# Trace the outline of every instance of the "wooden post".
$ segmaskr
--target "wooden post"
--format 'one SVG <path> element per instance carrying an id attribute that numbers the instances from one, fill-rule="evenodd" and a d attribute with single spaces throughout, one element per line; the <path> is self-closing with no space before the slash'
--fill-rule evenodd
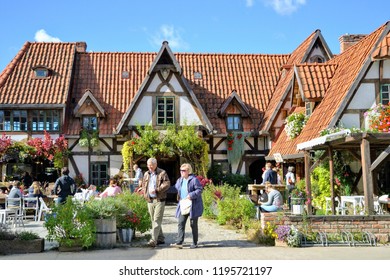
<path id="1" fill-rule="evenodd" d="M 333 155 L 333 151 L 331 146 L 329 146 L 328 149 L 329 164 L 330 176 L 330 185 L 331 197 L 331 201 L 332 215 L 335 215 L 335 211 L 334 194 L 334 170 Z"/>
<path id="2" fill-rule="evenodd" d="M 312 205 L 311 188 L 310 169 L 310 152 L 308 151 L 304 151 L 304 155 L 305 173 L 305 180 L 306 190 L 309 202 L 307 206 L 308 211 L 308 215 L 311 215 L 312 213 Z"/>
<path id="3" fill-rule="evenodd" d="M 372 175 L 370 169 L 371 165 L 370 152 L 370 144 L 366 137 L 366 133 L 364 133 L 361 144 L 361 154 L 362 174 L 363 184 L 365 209 L 368 213 L 370 215 L 374 214 L 373 195 L 373 184 Z"/>

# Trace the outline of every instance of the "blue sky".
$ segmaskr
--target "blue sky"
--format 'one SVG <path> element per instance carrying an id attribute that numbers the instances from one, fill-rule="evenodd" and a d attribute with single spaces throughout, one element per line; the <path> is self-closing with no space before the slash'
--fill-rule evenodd
<path id="1" fill-rule="evenodd" d="M 290 53 L 316 29 L 320 29 L 333 53 L 339 53 L 339 37 L 344 34 L 366 34 L 370 33 L 389 20 L 390 1 L 386 0 L 267 0 L 195 0 L 191 1 L 179 0 L 112 0 L 108 1 L 74 0 L 61 1 L 45 0 L 36 1 L 26 0 L 2 2 L 0 14 L 0 24 L 2 28 L 0 39 L 0 72 L 10 62 L 26 41 L 58 41 L 67 42 L 86 41 L 88 51 L 133 52 L 159 52 L 162 41 L 167 40 L 173 52 L 218 53 L 254 53 L 269 54 Z"/>

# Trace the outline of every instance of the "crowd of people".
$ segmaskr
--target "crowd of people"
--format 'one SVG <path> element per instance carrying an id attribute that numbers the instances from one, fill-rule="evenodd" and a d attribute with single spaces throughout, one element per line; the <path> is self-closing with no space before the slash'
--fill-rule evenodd
<path id="1" fill-rule="evenodd" d="M 171 182 L 166 171 L 158 167 L 157 161 L 154 157 L 147 160 L 147 171 L 143 172 L 137 164 L 133 165 L 134 176 L 128 186 L 131 192 L 136 192 L 144 196 L 148 204 L 148 211 L 152 225 L 151 234 L 151 238 L 147 243 L 151 248 L 165 243 L 165 238 L 162 226 L 167 195 L 168 190 L 171 186 Z M 177 226 L 177 235 L 176 242 L 170 245 L 177 248 L 183 248 L 187 221 L 189 220 L 192 233 L 192 244 L 190 248 L 197 248 L 198 244 L 198 219 L 203 215 L 202 187 L 201 183 L 193 173 L 192 167 L 190 163 L 185 163 L 180 166 L 180 175 L 175 184 L 178 202 L 176 210 Z M 279 168 L 268 162 L 263 169 L 262 174 L 265 196 L 260 197 L 258 202 L 260 210 L 266 212 L 274 212 L 282 210 L 284 202 L 282 194 L 274 186 L 285 184 L 288 194 L 295 188 L 295 182 L 294 167 L 290 166 L 283 182 Z M 85 186 L 87 185 L 76 186 L 75 180 L 69 175 L 69 169 L 65 166 L 61 171 L 61 175 L 54 184 L 52 194 L 57 196 L 56 203 L 64 203 L 69 196 L 81 197 L 85 200 L 95 197 L 99 199 L 116 196 L 123 191 L 117 179 L 111 178 L 106 189 L 99 193 L 95 185 Z M 8 197 L 13 198 L 26 196 L 33 197 L 45 197 L 45 191 L 41 183 L 32 179 L 27 171 L 21 181 L 17 181 L 13 182 L 8 190 L 0 192 L 7 192 Z M 190 210 L 184 213 L 180 201 L 183 200 L 189 201 L 190 206 Z"/>

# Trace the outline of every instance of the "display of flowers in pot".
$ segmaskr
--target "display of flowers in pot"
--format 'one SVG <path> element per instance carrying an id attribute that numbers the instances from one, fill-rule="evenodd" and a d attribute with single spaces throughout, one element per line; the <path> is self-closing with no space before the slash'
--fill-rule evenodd
<path id="1" fill-rule="evenodd" d="M 296 188 L 291 191 L 291 203 L 294 205 L 301 204 L 305 201 L 307 197 L 306 195 L 306 191 L 302 190 L 298 189 L 300 188 Z"/>
<path id="2" fill-rule="evenodd" d="M 119 215 L 117 219 L 117 228 L 122 228 L 120 229 L 128 228 L 135 229 L 140 223 L 140 219 L 135 213 L 130 210 L 125 214 Z"/>

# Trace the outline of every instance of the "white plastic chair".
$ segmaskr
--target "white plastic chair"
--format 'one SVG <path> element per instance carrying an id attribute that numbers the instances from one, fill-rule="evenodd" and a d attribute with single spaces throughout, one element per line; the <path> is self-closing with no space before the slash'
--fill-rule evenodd
<path id="1" fill-rule="evenodd" d="M 341 205 L 340 201 L 338 197 L 336 197 L 334 198 L 335 202 L 335 210 L 336 214 L 340 214 L 345 215 L 345 210 L 347 210 L 343 207 Z M 329 214 L 327 213 L 330 212 L 330 213 L 332 212 L 331 203 L 331 197 L 326 197 L 325 215 Z"/>
<path id="2" fill-rule="evenodd" d="M 38 197 L 27 197 L 23 198 L 23 206 L 24 216 L 25 220 L 27 217 L 33 217 L 35 222 L 36 220 L 37 222 L 38 211 L 39 213 L 39 208 Z M 31 215 L 27 215 L 27 210 L 33 210 L 35 214 Z"/>
<path id="3" fill-rule="evenodd" d="M 6 215 L 5 220 L 10 220 L 14 221 L 12 223 L 14 227 L 21 225 L 24 227 L 23 218 L 23 207 L 22 198 L 18 197 L 19 198 L 11 198 L 7 197 L 5 200 L 5 205 Z"/>
<path id="4" fill-rule="evenodd" d="M 51 212 L 51 208 L 48 207 L 42 197 L 39 197 L 39 202 L 40 204 L 38 216 L 38 221 L 41 221 L 42 214 L 45 213 L 49 213 Z"/>

